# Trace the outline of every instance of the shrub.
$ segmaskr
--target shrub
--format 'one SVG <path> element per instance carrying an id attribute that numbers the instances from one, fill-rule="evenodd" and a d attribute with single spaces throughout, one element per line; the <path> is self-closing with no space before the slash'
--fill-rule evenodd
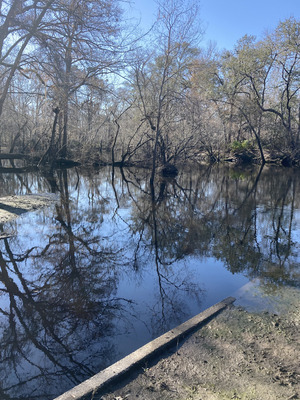
<path id="1" fill-rule="evenodd" d="M 253 161 L 256 157 L 255 150 L 253 144 L 249 141 L 248 140 L 240 141 L 235 140 L 235 141 L 231 143 L 231 151 L 235 157 L 237 163 L 249 163 Z"/>

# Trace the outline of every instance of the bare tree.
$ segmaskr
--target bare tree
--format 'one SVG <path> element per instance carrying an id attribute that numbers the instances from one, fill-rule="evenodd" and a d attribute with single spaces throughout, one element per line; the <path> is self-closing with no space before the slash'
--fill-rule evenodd
<path id="1" fill-rule="evenodd" d="M 196 24 L 198 16 L 198 7 L 195 1 L 186 2 L 182 0 L 168 0 L 158 3 L 158 18 L 154 30 L 156 49 L 146 54 L 144 58 L 137 63 L 134 69 L 134 83 L 137 93 L 142 116 L 148 122 L 150 130 L 153 134 L 153 149 L 151 182 L 153 183 L 158 159 L 164 165 L 170 160 L 167 153 L 169 138 L 170 117 L 177 113 L 172 114 L 172 108 L 177 107 L 182 101 L 188 90 L 188 82 L 192 64 L 198 52 L 196 46 L 201 36 L 201 32 Z"/>
<path id="2" fill-rule="evenodd" d="M 31 1 L 26 1 L 16 0 L 14 1 L 1 2 L 1 10 L 0 19 L 1 23 L 0 30 L 0 79 L 1 83 L 0 98 L 0 117 L 3 110 L 3 106 L 13 78 L 16 72 L 21 66 L 25 53 L 31 41 L 41 27 L 42 22 L 45 18 L 47 12 L 55 1 L 53 0 L 41 1 L 37 0 Z"/>
<path id="3" fill-rule="evenodd" d="M 92 78 L 104 76 L 111 74 L 115 67 L 119 67 L 123 56 L 123 51 L 126 46 L 122 42 L 120 22 L 121 10 L 118 6 L 118 1 L 105 1 L 93 0 L 89 1 L 77 0 L 59 2 L 57 7 L 52 9 L 55 24 L 45 26 L 38 36 L 39 47 L 32 59 L 32 67 L 42 72 L 47 78 L 48 93 L 52 98 L 54 105 L 60 108 L 62 115 L 62 139 L 60 145 L 60 155 L 65 158 L 67 154 L 69 110 L 70 102 L 76 93 L 84 97 L 84 87 L 94 82 Z M 78 93 L 80 88 L 83 94 Z"/>

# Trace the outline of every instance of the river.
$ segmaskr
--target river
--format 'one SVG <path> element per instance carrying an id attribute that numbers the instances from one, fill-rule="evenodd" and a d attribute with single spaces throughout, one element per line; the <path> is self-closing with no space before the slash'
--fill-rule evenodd
<path id="1" fill-rule="evenodd" d="M 256 288 L 249 296 L 270 299 L 276 303 L 277 293 L 285 286 L 300 288 L 300 175 L 298 170 L 273 167 L 240 169 L 216 165 L 212 167 L 194 167 L 181 170 L 175 179 L 156 178 L 155 188 L 149 186 L 150 172 L 143 169 L 114 169 L 107 167 L 97 170 L 73 169 L 55 171 L 52 176 L 35 173 L 0 173 L 0 196 L 45 193 L 56 193 L 57 201 L 49 207 L 23 214 L 18 218 L 0 226 L 9 237 L 0 241 L 0 399 L 50 400 L 156 337 L 226 297 L 242 293 L 245 302 L 245 288 Z"/>

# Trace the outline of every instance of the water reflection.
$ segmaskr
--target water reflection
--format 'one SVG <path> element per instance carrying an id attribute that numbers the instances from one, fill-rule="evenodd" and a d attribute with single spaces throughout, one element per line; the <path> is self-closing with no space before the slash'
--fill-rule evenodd
<path id="1" fill-rule="evenodd" d="M 59 201 L 48 209 L 24 215 L 0 228 L 15 235 L 0 241 L 0 383 L 0 399 L 51 399 L 110 364 L 134 349 L 228 295 L 252 278 L 257 278 L 274 291 L 280 285 L 299 286 L 299 234 L 300 230 L 299 175 L 294 170 L 258 169 L 243 171 L 215 167 L 182 172 L 176 180 L 159 180 L 154 188 L 149 185 L 148 170 L 116 170 L 104 169 L 97 172 L 72 170 L 57 171 L 51 177 L 34 174 L 1 174 L 1 195 L 43 192 L 59 193 Z"/>

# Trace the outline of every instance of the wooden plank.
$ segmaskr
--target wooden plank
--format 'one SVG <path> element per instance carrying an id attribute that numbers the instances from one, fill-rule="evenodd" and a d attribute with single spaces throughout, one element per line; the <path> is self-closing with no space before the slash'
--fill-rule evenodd
<path id="1" fill-rule="evenodd" d="M 105 387 L 109 384 L 115 382 L 135 367 L 151 357 L 161 352 L 167 347 L 175 343 L 184 336 L 200 327 L 203 324 L 207 322 L 214 316 L 236 300 L 232 297 L 229 297 L 205 310 L 199 314 L 147 344 L 90 378 L 53 400 L 79 400 L 83 397 Z"/>

